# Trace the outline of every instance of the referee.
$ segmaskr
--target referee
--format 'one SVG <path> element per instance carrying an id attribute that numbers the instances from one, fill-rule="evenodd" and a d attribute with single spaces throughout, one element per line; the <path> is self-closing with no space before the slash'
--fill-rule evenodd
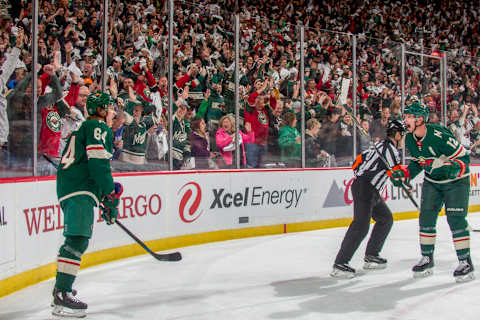
<path id="1" fill-rule="evenodd" d="M 379 151 L 391 168 L 400 165 L 401 159 L 398 149 L 402 146 L 406 128 L 403 122 L 398 120 L 390 120 L 387 126 L 387 135 L 386 139 L 378 142 L 358 156 L 352 168 L 354 171 L 355 179 L 352 185 L 352 193 L 354 201 L 354 217 L 346 233 L 334 263 L 333 270 L 330 275 L 336 278 L 353 278 L 355 274 L 355 269 L 349 266 L 349 262 L 362 241 L 367 235 L 371 218 L 376 222 L 366 248 L 364 269 L 382 269 L 386 267 L 387 260 L 378 256 L 390 231 L 393 223 L 392 213 L 380 195 L 388 177 L 387 168 L 378 153 Z"/>

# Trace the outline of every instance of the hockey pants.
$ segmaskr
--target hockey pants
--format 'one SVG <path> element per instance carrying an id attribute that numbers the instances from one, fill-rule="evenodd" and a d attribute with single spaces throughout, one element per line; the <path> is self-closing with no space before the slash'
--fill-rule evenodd
<path id="1" fill-rule="evenodd" d="M 392 213 L 381 197 L 379 193 L 370 183 L 367 179 L 359 177 L 352 183 L 352 193 L 354 201 L 354 215 L 353 220 L 347 231 L 334 263 L 348 263 L 359 246 L 368 233 L 371 217 L 375 221 L 375 225 L 371 234 L 367 245 L 365 254 L 375 256 L 379 254 L 390 231 L 393 223 Z"/>

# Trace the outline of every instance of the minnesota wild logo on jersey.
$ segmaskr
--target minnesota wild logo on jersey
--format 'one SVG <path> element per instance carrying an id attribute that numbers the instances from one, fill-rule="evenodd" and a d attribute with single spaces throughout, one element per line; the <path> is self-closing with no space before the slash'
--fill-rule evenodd
<path id="1" fill-rule="evenodd" d="M 456 139 L 448 129 L 439 125 L 427 124 L 427 131 L 423 138 L 419 139 L 413 133 L 408 133 L 406 137 L 405 143 L 412 156 L 412 163 L 408 166 L 412 176 L 416 176 L 422 169 L 425 171 L 425 177 L 428 181 L 443 183 L 462 178 L 468 176 L 470 159 L 467 151 Z"/>
<path id="2" fill-rule="evenodd" d="M 60 121 L 60 117 L 58 113 L 59 112 L 53 111 L 51 112 L 49 112 L 46 117 L 46 123 L 49 129 L 50 129 L 55 132 L 60 132 L 61 123 Z"/>
<path id="3" fill-rule="evenodd" d="M 263 125 L 267 125 L 268 123 L 266 114 L 263 112 L 259 112 L 258 115 L 258 119 L 259 123 L 261 123 Z"/>

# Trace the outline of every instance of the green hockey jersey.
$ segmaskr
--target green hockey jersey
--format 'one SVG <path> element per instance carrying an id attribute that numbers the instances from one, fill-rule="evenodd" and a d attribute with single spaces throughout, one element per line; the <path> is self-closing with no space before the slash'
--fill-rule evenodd
<path id="1" fill-rule="evenodd" d="M 145 160 L 146 144 L 147 140 L 146 138 L 148 130 L 158 122 L 156 118 L 152 116 L 143 116 L 139 122 L 133 121 L 128 125 L 126 125 L 122 135 L 123 143 L 123 149 L 120 155 L 120 160 L 126 162 L 137 164 L 144 164 Z"/>
<path id="2" fill-rule="evenodd" d="M 185 159 L 190 157 L 191 153 L 190 154 L 191 149 L 189 137 L 190 133 L 190 129 L 188 125 L 184 119 L 180 119 L 174 114 L 172 119 L 173 137 L 172 153 L 173 159 L 173 163 L 175 168 L 179 168 L 182 164 Z"/>
<path id="3" fill-rule="evenodd" d="M 212 121 L 216 123 L 220 120 L 220 118 L 226 114 L 225 110 L 225 106 L 223 97 L 216 91 L 212 89 L 211 94 L 208 100 L 203 100 L 199 108 L 197 113 L 197 117 L 206 118 L 206 122 Z"/>
<path id="4" fill-rule="evenodd" d="M 97 205 L 103 196 L 111 193 L 114 189 L 114 185 L 111 170 L 110 162 L 112 157 L 113 147 L 113 134 L 110 128 L 103 121 L 95 120 L 85 120 L 77 131 L 74 131 L 68 140 L 61 159 L 57 174 L 57 195 L 60 203 L 64 200 L 79 195 L 87 195 L 93 198 Z"/>
<path id="5" fill-rule="evenodd" d="M 425 170 L 425 179 L 435 183 L 445 183 L 460 179 L 469 175 L 469 167 L 470 159 L 468 151 L 459 143 L 451 132 L 446 128 L 442 126 L 434 124 L 427 124 L 427 131 L 423 138 L 419 139 L 411 133 L 406 134 L 405 144 L 411 154 L 412 160 L 408 167 L 412 178 L 419 174 L 421 170 Z"/>
<path id="6" fill-rule="evenodd" d="M 124 109 L 128 114 L 133 115 L 133 110 L 135 106 L 141 104 L 144 108 L 144 109 L 143 113 L 148 114 L 155 110 L 155 105 L 147 101 L 140 95 L 136 93 L 135 94 L 135 100 L 131 101 L 128 92 L 123 92 L 118 95 L 117 100 L 119 102 L 123 103 L 124 105 Z"/>

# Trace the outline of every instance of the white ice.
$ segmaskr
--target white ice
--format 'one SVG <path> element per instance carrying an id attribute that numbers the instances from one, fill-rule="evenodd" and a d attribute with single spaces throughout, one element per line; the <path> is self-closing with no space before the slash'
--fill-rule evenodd
<path id="1" fill-rule="evenodd" d="M 229 320 L 272 319 L 370 319 L 475 320 L 480 318 L 480 289 L 478 280 L 461 284 L 455 283 L 452 273 L 458 264 L 445 217 L 440 217 L 438 223 L 434 275 L 424 279 L 412 279 L 411 267 L 420 259 L 417 220 L 396 222 L 381 254 L 389 260 L 387 269 L 364 272 L 352 280 L 337 280 L 329 277 L 333 261 L 344 235 L 346 228 L 341 228 L 245 239 L 181 248 L 184 259 L 180 262 L 160 262 L 147 255 L 81 270 L 74 286 L 79 292 L 78 297 L 89 304 L 87 320 L 140 319 L 225 319 Z M 0 320 L 55 319 L 49 314 L 53 278 L 0 299 Z M 472 258 L 480 267 L 480 232 L 473 232 L 471 238 Z M 365 240 L 350 264 L 361 271 Z M 469 215 L 470 226 L 480 228 L 480 214 L 476 213 Z"/>

